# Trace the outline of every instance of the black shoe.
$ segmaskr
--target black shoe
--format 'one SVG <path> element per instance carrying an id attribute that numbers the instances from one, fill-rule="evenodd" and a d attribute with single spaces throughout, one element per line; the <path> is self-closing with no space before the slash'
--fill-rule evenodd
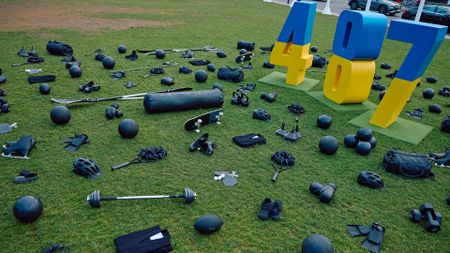
<path id="1" fill-rule="evenodd" d="M 209 134 L 207 133 L 206 133 L 203 135 L 198 139 L 197 140 L 190 144 L 189 149 L 192 152 L 198 150 L 201 146 L 201 145 L 207 141 L 208 141 Z"/>
<path id="2" fill-rule="evenodd" d="M 450 150 L 447 150 L 447 153 L 442 157 L 437 159 L 435 159 L 435 165 L 437 166 L 446 167 L 450 167 L 450 152 L 448 152 Z"/>
<path id="3" fill-rule="evenodd" d="M 26 183 L 35 181 L 38 177 L 37 173 L 30 172 L 25 170 L 22 170 L 19 176 L 15 177 L 13 182 L 16 184 Z"/>
<path id="4" fill-rule="evenodd" d="M 200 152 L 201 150 L 204 154 L 208 155 L 212 155 L 214 153 L 215 145 L 212 141 L 206 141 L 202 143 L 200 147 Z"/>
<path id="5" fill-rule="evenodd" d="M 260 211 L 258 213 L 258 218 L 262 220 L 267 220 L 270 216 L 270 214 L 272 203 L 270 198 L 265 198 L 267 199 L 264 199 L 261 205 Z"/>
<path id="6" fill-rule="evenodd" d="M 283 207 L 283 206 L 280 200 L 275 200 L 271 206 L 270 211 L 270 217 L 274 220 L 280 220 L 281 218 L 281 214 Z"/>

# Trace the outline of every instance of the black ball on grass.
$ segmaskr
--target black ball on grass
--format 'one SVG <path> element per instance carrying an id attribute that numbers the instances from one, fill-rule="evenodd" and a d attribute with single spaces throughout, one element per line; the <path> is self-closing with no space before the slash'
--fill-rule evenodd
<path id="1" fill-rule="evenodd" d="M 373 137 L 373 133 L 371 129 L 369 128 L 360 128 L 357 132 L 357 136 L 358 140 L 362 141 L 366 141 L 367 142 Z"/>
<path id="2" fill-rule="evenodd" d="M 371 147 L 372 149 L 376 147 L 377 143 L 377 141 L 375 137 L 372 137 L 369 141 L 369 142 L 371 145 Z"/>
<path id="3" fill-rule="evenodd" d="M 44 95 L 48 95 L 50 93 L 51 89 L 52 88 L 48 85 L 50 84 L 44 83 L 40 85 L 39 88 L 40 93 Z"/>
<path id="4" fill-rule="evenodd" d="M 20 221 L 24 223 L 31 223 L 38 219 L 42 214 L 43 212 L 43 204 L 41 200 L 33 196 L 24 196 L 15 201 L 13 208 L 13 213 L 16 218 Z"/>
<path id="5" fill-rule="evenodd" d="M 321 138 L 319 144 L 319 148 L 320 150 L 323 154 L 332 155 L 336 153 L 339 147 L 339 143 L 337 139 L 333 136 L 328 135 Z"/>
<path id="6" fill-rule="evenodd" d="M 165 51 L 161 49 L 157 49 L 155 52 L 155 54 L 156 58 L 160 59 L 164 59 L 165 57 Z"/>
<path id="7" fill-rule="evenodd" d="M 206 71 L 202 70 L 197 70 L 195 73 L 195 80 L 200 83 L 203 83 L 207 81 L 208 77 L 208 75 Z"/>
<path id="8" fill-rule="evenodd" d="M 331 126 L 332 122 L 332 118 L 330 116 L 326 115 L 322 115 L 318 117 L 316 122 L 318 127 L 322 129 L 327 129 Z"/>
<path id="9" fill-rule="evenodd" d="M 302 247 L 302 253 L 334 253 L 334 248 L 330 240 L 326 237 L 320 234 L 314 234 L 303 240 Z"/>
<path id="10" fill-rule="evenodd" d="M 207 65 L 207 70 L 211 72 L 214 72 L 216 69 L 214 64 L 211 63 Z"/>
<path id="11" fill-rule="evenodd" d="M 138 125 L 134 120 L 130 119 L 124 119 L 119 123 L 118 128 L 119 134 L 124 138 L 134 138 L 137 134 L 139 129 Z"/>
<path id="12" fill-rule="evenodd" d="M 127 49 L 125 45 L 122 44 L 118 46 L 118 51 L 121 55 L 122 54 L 126 53 Z"/>
<path id="13" fill-rule="evenodd" d="M 370 143 L 365 141 L 359 141 L 356 147 L 356 152 L 359 154 L 364 156 L 370 154 L 372 147 Z"/>
<path id="14" fill-rule="evenodd" d="M 109 69 L 113 69 L 115 66 L 115 61 L 112 57 L 108 56 L 105 56 L 102 61 L 102 64 L 104 68 Z"/>
<path id="15" fill-rule="evenodd" d="M 318 51 L 318 50 L 317 46 L 311 46 L 310 51 L 314 53 Z"/>
<path id="16" fill-rule="evenodd" d="M 50 113 L 51 120 L 56 124 L 61 125 L 65 124 L 69 122 L 71 118 L 71 113 L 69 109 L 65 106 L 57 106 L 53 108 Z"/>
<path id="17" fill-rule="evenodd" d="M 72 65 L 69 70 L 69 73 L 72 78 L 77 78 L 81 76 L 82 75 L 82 71 L 80 67 L 77 65 Z"/>
<path id="18" fill-rule="evenodd" d="M 349 148 L 355 148 L 358 142 L 358 140 L 355 134 L 349 134 L 345 136 L 344 141 L 344 145 Z"/>
<path id="19" fill-rule="evenodd" d="M 434 97 L 435 93 L 433 89 L 432 88 L 428 88 L 424 90 L 423 93 L 423 97 L 427 99 L 432 99 Z"/>

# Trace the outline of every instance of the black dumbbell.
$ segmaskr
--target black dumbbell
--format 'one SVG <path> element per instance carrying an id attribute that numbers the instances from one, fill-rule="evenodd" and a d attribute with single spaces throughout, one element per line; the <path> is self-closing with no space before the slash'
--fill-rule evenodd
<path id="1" fill-rule="evenodd" d="M 323 203 L 328 203 L 333 199 L 336 189 L 336 184 L 334 183 L 330 183 L 324 186 L 317 182 L 312 182 L 309 188 L 311 193 L 312 193 L 319 197 L 320 201 L 325 202 Z"/>
<path id="2" fill-rule="evenodd" d="M 409 216 L 411 221 L 417 223 L 421 221 L 422 220 L 426 220 L 425 228 L 429 231 L 431 232 L 435 232 L 439 230 L 442 223 L 442 214 L 438 212 L 435 212 L 434 209 L 430 203 L 425 203 L 420 206 L 419 209 L 412 209 Z"/>

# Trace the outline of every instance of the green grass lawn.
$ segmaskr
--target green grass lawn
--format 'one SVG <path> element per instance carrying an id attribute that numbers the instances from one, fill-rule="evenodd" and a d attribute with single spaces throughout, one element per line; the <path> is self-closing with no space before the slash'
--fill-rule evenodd
<path id="1" fill-rule="evenodd" d="M 411 103 L 407 104 L 404 111 L 421 108 L 427 111 L 421 123 L 433 126 L 433 131 L 417 146 L 377 134 L 378 145 L 369 156 L 363 157 L 344 147 L 342 141 L 345 135 L 358 129 L 347 122 L 363 112 L 335 112 L 302 92 L 257 83 L 257 89 L 250 93 L 250 107 L 242 108 L 230 104 L 231 95 L 238 85 L 221 81 L 212 73 L 205 84 L 196 83 L 192 75 L 178 75 L 178 68 L 169 68 L 166 75 L 174 75 L 176 83 L 173 88 L 189 86 L 197 90 L 210 89 L 215 82 L 221 83 L 225 92 L 224 114 L 221 125 L 206 126 L 202 129 L 218 147 L 213 156 L 207 156 L 199 152 L 190 153 L 187 146 L 201 135 L 183 130 L 185 120 L 208 110 L 199 110 L 147 115 L 140 100 L 119 102 L 125 118 L 135 119 L 141 128 L 135 139 L 122 139 L 117 131 L 118 120 L 107 120 L 104 115 L 108 102 L 71 107 L 72 119 L 67 125 L 57 126 L 50 121 L 49 112 L 54 105 L 50 101 L 50 97 L 67 98 L 100 97 L 168 89 L 160 83 L 160 76 L 142 79 L 146 72 L 129 72 L 128 77 L 120 81 L 111 81 L 109 74 L 94 58 L 94 49 L 101 48 L 116 60 L 116 69 L 159 65 L 162 61 L 150 56 L 139 55 L 139 61 L 130 62 L 117 53 L 117 45 L 125 43 L 129 50 L 139 48 L 168 48 L 213 46 L 221 48 L 229 55 L 223 60 L 210 53 L 196 53 L 196 59 L 210 59 L 216 66 L 238 66 L 233 60 L 238 53 L 235 47 L 238 39 L 253 41 L 259 46 L 268 46 L 275 41 L 289 11 L 287 7 L 255 0 L 202 1 L 198 0 L 133 1 L 103 0 L 78 2 L 124 7 L 134 6 L 151 9 L 167 10 L 171 15 L 164 15 L 164 11 L 155 15 L 116 13 L 101 16 L 110 19 L 140 19 L 172 22 L 171 26 L 88 32 L 62 29 L 44 29 L 21 32 L 0 32 L 0 66 L 9 80 L 0 87 L 8 92 L 7 99 L 11 105 L 11 112 L 0 116 L 0 122 L 18 122 L 19 128 L 8 134 L 0 135 L 0 143 L 31 133 L 38 142 L 28 160 L 0 158 L 1 201 L 0 246 L 2 252 L 37 252 L 45 245 L 55 242 L 66 244 L 75 252 L 114 252 L 113 239 L 120 235 L 158 225 L 169 230 L 175 252 L 300 252 L 302 240 L 312 234 L 320 233 L 331 239 L 337 252 L 368 252 L 359 246 L 363 238 L 351 238 L 346 231 L 346 224 L 368 224 L 379 220 L 386 229 L 382 252 L 450 252 L 450 209 L 444 201 L 450 194 L 450 169 L 434 168 L 436 180 L 411 180 L 385 172 L 382 165 L 383 154 L 392 147 L 423 153 L 441 151 L 450 146 L 450 137 L 438 130 L 441 120 L 450 113 L 443 105 L 450 101 L 438 94 L 430 101 L 422 98 L 422 91 L 429 86 L 437 90 L 450 84 L 449 41 L 443 43 L 424 76 L 434 75 L 440 79 L 437 84 L 422 83 L 415 91 Z M 186 205 L 180 200 L 156 200 L 128 202 L 107 202 L 99 209 L 93 209 L 86 202 L 86 194 L 97 188 L 105 195 L 181 194 L 183 187 L 189 187 L 199 194 L 194 204 Z M 72 80 L 58 57 L 46 55 L 46 41 L 54 39 L 73 45 L 76 57 L 82 61 L 83 76 Z M 15 219 L 11 212 L 14 200 L 24 195 L 40 196 L 44 204 L 44 215 L 33 224 L 22 224 Z M 440 232 L 433 234 L 408 219 L 409 210 L 429 201 L 445 218 Z M 329 57 L 337 17 L 317 14 L 311 44 L 318 46 L 320 55 Z M 305 137 L 296 143 L 288 143 L 273 133 L 283 120 L 291 127 L 295 119 L 286 109 L 293 101 L 303 105 L 306 111 L 300 118 L 300 131 Z M 164 146 L 168 151 L 168 158 L 154 163 L 134 165 L 115 172 L 109 171 L 111 166 L 130 160 L 145 146 Z M 78 157 L 88 157 L 97 161 L 105 175 L 99 179 L 91 181 L 71 173 L 72 161 Z M 29 85 L 26 80 L 28 75 L 23 69 L 31 67 L 43 68 L 45 74 L 57 74 L 51 95 L 45 96 L 38 93 L 38 84 Z M 296 155 L 296 165 L 281 175 L 275 184 L 270 181 L 273 173 L 270 156 L 281 148 Z M 410 45 L 386 40 L 378 64 L 388 62 L 398 69 Z M 281 200 L 285 207 L 280 221 L 261 221 L 255 216 L 264 197 Z M 225 221 L 221 230 L 213 235 L 200 235 L 192 226 L 195 219 L 205 214 L 217 214 Z M 323 183 L 335 182 L 338 190 L 331 204 L 323 204 L 307 189 L 313 180 Z M 20 46 L 33 46 L 46 59 L 44 64 L 11 68 L 11 64 L 23 61 L 16 54 Z M 384 192 L 357 185 L 356 178 L 361 170 L 371 170 L 381 174 L 387 187 Z M 268 144 L 244 150 L 233 144 L 231 137 L 253 132 L 263 134 Z M 257 50 L 253 70 L 245 72 L 244 84 L 254 82 L 273 71 L 260 67 L 270 57 Z M 80 132 L 89 135 L 91 143 L 83 146 L 75 153 L 64 151 L 62 142 L 64 138 Z M 340 140 L 341 146 L 336 155 L 326 157 L 317 148 L 320 137 L 332 134 Z M 212 178 L 215 170 L 234 170 L 240 175 L 237 187 L 227 188 Z M 34 183 L 19 185 L 12 184 L 12 178 L 25 168 L 39 173 L 39 179 Z M 79 92 L 77 87 L 91 80 L 101 85 L 101 90 L 88 95 Z M 320 130 L 314 123 L 320 114 L 332 115 L 333 125 L 327 130 Z M 272 116 L 272 122 L 252 120 L 252 110 L 264 107 Z M 279 94 L 278 100 L 270 105 L 259 98 L 261 92 L 275 91 Z M 428 113 L 429 103 L 441 104 L 444 112 L 439 115 Z M 322 80 L 313 90 L 322 90 L 324 73 L 307 73 L 308 77 Z M 178 53 L 168 54 L 164 61 L 175 61 L 188 66 Z M 128 91 L 123 85 L 128 79 L 139 85 Z M 378 104 L 378 92 L 372 91 L 369 100 Z M 391 72 L 377 68 L 377 73 L 384 75 Z M 381 82 L 388 86 L 390 79 L 383 78 Z"/>

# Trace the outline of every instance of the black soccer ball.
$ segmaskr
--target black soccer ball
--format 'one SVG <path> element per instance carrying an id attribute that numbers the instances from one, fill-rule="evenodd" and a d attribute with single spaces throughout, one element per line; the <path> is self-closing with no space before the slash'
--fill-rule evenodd
<path id="1" fill-rule="evenodd" d="M 355 148 L 358 142 L 358 140 L 355 134 L 349 134 L 345 136 L 344 141 L 345 146 L 349 148 Z"/>
<path id="2" fill-rule="evenodd" d="M 219 230 L 223 224 L 223 221 L 216 215 L 204 215 L 197 219 L 195 223 L 194 224 L 194 228 L 199 232 L 203 234 L 210 234 L 215 232 Z"/>
<path id="3" fill-rule="evenodd" d="M 71 113 L 69 109 L 65 106 L 57 106 L 53 108 L 50 113 L 51 120 L 56 124 L 61 125 L 65 124 L 69 122 L 71 118 Z"/>
<path id="4" fill-rule="evenodd" d="M 373 133 L 371 129 L 367 128 L 360 128 L 357 132 L 357 134 L 356 134 L 359 141 L 364 141 L 368 142 L 373 136 Z"/>
<path id="5" fill-rule="evenodd" d="M 19 198 L 14 204 L 13 209 L 13 213 L 16 218 L 20 221 L 24 223 L 31 223 L 38 219 L 42 214 L 43 212 L 43 204 L 41 200 L 33 196 L 26 196 Z"/>
<path id="6" fill-rule="evenodd" d="M 206 71 L 202 70 L 197 70 L 195 73 L 195 80 L 200 83 L 203 83 L 207 81 L 208 77 L 208 75 Z"/>
<path id="7" fill-rule="evenodd" d="M 79 66 L 74 64 L 74 65 L 71 66 L 69 70 L 69 73 L 72 78 L 77 78 L 81 76 L 82 75 L 82 71 L 80 67 Z"/>
<path id="8" fill-rule="evenodd" d="M 207 70 L 211 72 L 214 72 L 216 69 L 214 64 L 211 63 L 207 65 Z"/>
<path id="9" fill-rule="evenodd" d="M 124 119 L 119 123 L 118 128 L 119 134 L 124 138 L 134 138 L 137 134 L 139 129 L 138 125 L 134 120 L 130 119 Z"/>
<path id="10" fill-rule="evenodd" d="M 339 147 L 339 143 L 337 139 L 333 136 L 328 135 L 321 138 L 319 144 L 319 148 L 320 150 L 323 154 L 332 155 L 336 153 Z"/>
<path id="11" fill-rule="evenodd" d="M 302 247 L 302 253 L 334 253 L 334 248 L 330 240 L 326 237 L 320 234 L 314 234 L 303 240 Z"/>
<path id="12" fill-rule="evenodd" d="M 127 49 L 125 45 L 122 44 L 118 46 L 118 51 L 121 55 L 122 54 L 126 53 Z"/>
<path id="13" fill-rule="evenodd" d="M 157 49 L 155 52 L 155 54 L 156 58 L 160 59 L 164 59 L 165 57 L 165 51 L 161 49 Z"/>
<path id="14" fill-rule="evenodd" d="M 359 154 L 364 156 L 370 154 L 372 147 L 370 143 L 365 141 L 359 141 L 356 147 L 356 152 Z"/>
<path id="15" fill-rule="evenodd" d="M 311 52 L 316 53 L 318 50 L 317 46 L 311 46 L 310 50 Z"/>
<path id="16" fill-rule="evenodd" d="M 113 69 L 115 66 L 115 61 L 112 57 L 108 56 L 105 56 L 102 61 L 103 67 L 107 69 Z"/>
<path id="17" fill-rule="evenodd" d="M 423 93 L 423 97 L 427 99 L 432 99 L 434 97 L 435 93 L 433 89 L 432 88 L 428 88 L 424 90 Z"/>
<path id="18" fill-rule="evenodd" d="M 317 118 L 317 126 L 322 129 L 327 129 L 331 126 L 332 122 L 332 118 L 330 116 L 326 115 L 322 115 Z"/>
<path id="19" fill-rule="evenodd" d="M 50 84 L 44 83 L 40 85 L 39 88 L 40 93 L 44 95 L 48 95 L 50 93 L 51 89 L 52 88 L 48 85 Z"/>

